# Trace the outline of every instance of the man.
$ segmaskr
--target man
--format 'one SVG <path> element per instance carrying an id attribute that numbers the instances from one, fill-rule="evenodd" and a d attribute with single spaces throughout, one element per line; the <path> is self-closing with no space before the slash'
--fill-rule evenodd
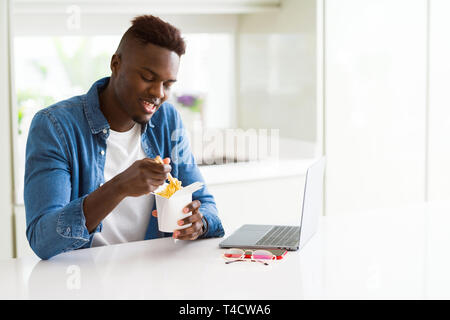
<path id="1" fill-rule="evenodd" d="M 116 52 L 111 59 L 111 77 L 96 81 L 87 94 L 59 102 L 38 112 L 32 120 L 27 143 L 24 194 L 27 222 L 27 237 L 33 251 L 42 259 L 47 259 L 60 253 L 80 248 L 171 236 L 184 240 L 224 236 L 224 231 L 218 216 L 214 198 L 205 187 L 193 194 L 193 200 L 183 211 L 193 214 L 179 221 L 179 225 L 193 223 L 190 227 L 172 233 L 163 233 L 158 230 L 154 196 L 150 194 L 165 182 L 169 172 L 186 186 L 203 179 L 190 150 L 181 119 L 174 107 L 166 102 L 172 85 L 176 81 L 180 59 L 185 52 L 185 44 L 178 29 L 154 16 L 141 16 L 134 19 L 131 26 L 123 36 Z M 159 155 L 164 159 L 164 165 L 153 159 Z"/>

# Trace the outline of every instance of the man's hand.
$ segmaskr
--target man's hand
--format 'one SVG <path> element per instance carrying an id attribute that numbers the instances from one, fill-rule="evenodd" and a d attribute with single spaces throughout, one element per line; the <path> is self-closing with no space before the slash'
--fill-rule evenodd
<path id="1" fill-rule="evenodd" d="M 153 159 L 146 158 L 135 162 L 128 168 L 108 181 L 100 187 L 88 195 L 83 202 L 83 210 L 86 221 L 86 226 L 89 232 L 93 232 L 98 225 L 125 197 L 130 196 L 137 197 L 154 191 L 165 182 L 167 175 L 171 170 L 170 162 L 169 158 L 164 159 L 164 164 L 159 163 Z"/>
<path id="2" fill-rule="evenodd" d="M 155 191 L 160 186 L 164 184 L 168 174 L 171 170 L 170 161 L 169 157 L 164 159 L 164 164 L 160 164 L 155 159 L 145 158 L 144 159 L 136 161 L 127 169 L 115 177 L 114 178 L 121 191 L 127 196 L 137 197 Z"/>
<path id="3" fill-rule="evenodd" d="M 189 216 L 178 221 L 178 225 L 182 226 L 191 223 L 193 224 L 191 226 L 184 229 L 174 231 L 173 238 L 183 240 L 194 240 L 203 234 L 203 224 L 202 215 L 199 210 L 201 203 L 199 200 L 194 200 L 183 209 L 183 213 L 187 214 L 192 211 L 192 215 Z M 157 217 L 157 210 L 153 210 L 152 215 Z"/>

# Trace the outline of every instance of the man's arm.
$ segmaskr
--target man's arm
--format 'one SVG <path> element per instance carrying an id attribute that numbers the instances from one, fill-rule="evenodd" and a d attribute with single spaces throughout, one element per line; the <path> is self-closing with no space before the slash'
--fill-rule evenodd
<path id="1" fill-rule="evenodd" d="M 68 150 L 67 146 L 57 130 L 55 122 L 51 120 L 47 111 L 43 110 L 35 115 L 30 127 L 27 143 L 25 173 L 24 196 L 27 226 L 26 235 L 32 249 L 41 259 L 47 259 L 59 253 L 83 247 L 91 241 L 91 237 L 85 226 L 85 220 L 83 212 L 84 197 L 70 201 L 71 179 Z"/>
<path id="2" fill-rule="evenodd" d="M 147 194 L 157 189 L 160 185 L 164 184 L 168 172 L 172 169 L 165 158 L 165 165 L 160 164 L 152 159 L 147 158 L 145 159 L 136 161 L 133 165 L 104 184 L 99 188 L 87 196 L 84 202 L 84 213 L 86 220 L 86 226 L 90 233 L 94 231 L 103 219 L 127 196 L 133 196 L 135 197 Z"/>
<path id="3" fill-rule="evenodd" d="M 125 198 L 125 194 L 121 189 L 116 179 L 113 178 L 105 183 L 100 187 L 88 195 L 85 199 L 83 203 L 83 210 L 86 221 L 85 225 L 89 233 L 93 232 L 104 218 Z"/>

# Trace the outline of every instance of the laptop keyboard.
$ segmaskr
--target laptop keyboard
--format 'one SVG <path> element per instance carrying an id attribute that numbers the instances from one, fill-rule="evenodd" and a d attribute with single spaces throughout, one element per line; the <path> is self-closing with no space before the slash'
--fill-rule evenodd
<path id="1" fill-rule="evenodd" d="M 256 245 L 273 246 L 275 247 L 280 246 L 293 246 L 298 245 L 300 228 L 295 226 L 275 226 L 259 240 L 257 241 Z"/>

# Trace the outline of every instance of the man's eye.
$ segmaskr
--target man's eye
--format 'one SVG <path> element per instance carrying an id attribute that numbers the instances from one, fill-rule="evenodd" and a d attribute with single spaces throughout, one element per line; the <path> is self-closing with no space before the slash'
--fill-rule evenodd
<path id="1" fill-rule="evenodd" d="M 153 79 L 147 79 L 146 77 L 142 76 L 141 77 L 144 81 L 149 82 L 153 81 Z"/>

